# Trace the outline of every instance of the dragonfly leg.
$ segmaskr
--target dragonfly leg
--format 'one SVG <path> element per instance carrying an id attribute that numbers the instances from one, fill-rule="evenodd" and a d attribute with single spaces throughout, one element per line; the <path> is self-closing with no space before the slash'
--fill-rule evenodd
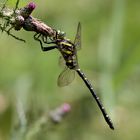
<path id="1" fill-rule="evenodd" d="M 42 36 L 42 40 L 44 43 L 48 43 L 48 36 L 46 36 L 42 35 L 41 38 Z"/>
<path id="2" fill-rule="evenodd" d="M 38 38 L 42 35 L 40 33 L 36 33 L 34 36 L 34 39 L 40 42 L 41 48 L 43 47 L 42 41 Z"/>
<path id="3" fill-rule="evenodd" d="M 57 48 L 57 46 L 51 46 L 47 47 L 43 47 L 42 51 L 47 51 Z"/>
<path id="4" fill-rule="evenodd" d="M 54 44 L 56 42 L 52 41 L 48 42 L 48 36 L 46 36 L 42 35 L 41 38 L 42 36 L 42 41 L 46 44 Z M 49 37 L 49 39 L 50 39 L 50 38 Z"/>
<path id="5" fill-rule="evenodd" d="M 42 51 L 47 51 L 57 48 L 57 46 L 55 46 L 43 47 L 42 41 L 39 39 L 41 36 L 41 34 L 40 33 L 36 33 L 34 36 L 34 39 L 40 42 L 41 47 Z M 43 40 L 43 42 L 44 42 L 44 41 Z M 47 42 L 47 44 L 48 44 L 48 43 Z"/>

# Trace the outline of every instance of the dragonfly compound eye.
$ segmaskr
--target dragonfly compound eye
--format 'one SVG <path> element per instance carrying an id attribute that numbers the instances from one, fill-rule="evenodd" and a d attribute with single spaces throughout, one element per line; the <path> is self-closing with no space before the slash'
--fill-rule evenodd
<path id="1" fill-rule="evenodd" d="M 58 39 L 65 39 L 63 38 L 67 35 L 66 34 L 65 32 L 61 32 L 59 29 L 57 33 L 58 33 Z"/>

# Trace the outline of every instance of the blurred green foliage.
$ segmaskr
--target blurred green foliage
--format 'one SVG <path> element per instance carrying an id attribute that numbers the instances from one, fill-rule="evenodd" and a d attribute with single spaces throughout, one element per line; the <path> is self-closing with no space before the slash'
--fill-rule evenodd
<path id="1" fill-rule="evenodd" d="M 58 140 L 83 140 L 90 139 L 101 140 L 105 139 L 112 140 L 139 140 L 140 120 L 140 101 L 140 93 L 139 95 L 140 87 L 140 24 L 139 8 L 140 0 L 73 0 L 69 1 L 63 0 L 34 0 L 37 6 L 32 15 L 35 17 L 40 19 L 53 28 L 62 30 L 67 33 L 67 37 L 73 40 L 74 38 L 78 21 L 82 22 L 82 48 L 78 53 L 79 63 L 81 67 L 91 81 L 95 88 L 97 93 L 101 96 L 103 102 L 115 125 L 115 131 L 111 131 L 108 127 L 95 103 L 86 87 L 79 77 L 77 76 L 74 82 L 67 87 L 61 88 L 57 87 L 57 78 L 62 69 L 58 65 L 59 52 L 55 50 L 46 53 L 42 52 L 39 43 L 34 40 L 33 37 L 34 33 L 22 30 L 18 32 L 12 30 L 12 33 L 26 40 L 26 43 L 21 42 L 12 38 L 4 33 L 0 33 L 0 140 L 10 139 L 17 140 L 25 139 L 26 140 L 47 140 L 45 139 Z M 44 113 L 59 105 L 64 102 L 69 102 L 72 106 L 72 111 L 60 124 L 56 125 L 50 122 L 46 122 L 43 126 L 39 125 L 40 119 Z M 11 8 L 15 6 L 16 0 L 9 0 L 7 6 Z M 29 0 L 23 1 L 21 0 L 19 7 L 22 7 L 27 4 Z M 0 0 L 0 4 L 4 2 L 4 0 Z"/>

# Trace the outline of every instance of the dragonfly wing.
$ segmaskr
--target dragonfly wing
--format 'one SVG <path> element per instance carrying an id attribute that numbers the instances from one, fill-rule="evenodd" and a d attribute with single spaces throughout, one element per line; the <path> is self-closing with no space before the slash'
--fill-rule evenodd
<path id="1" fill-rule="evenodd" d="M 66 67 L 60 74 L 58 78 L 58 79 L 57 83 L 59 87 L 67 86 L 68 85 L 74 80 L 75 76 L 75 71 L 70 69 Z"/>
<path id="2" fill-rule="evenodd" d="M 81 48 L 81 23 L 79 22 L 78 24 L 77 31 L 74 42 L 74 44 L 77 50 L 80 50 Z"/>
<path id="3" fill-rule="evenodd" d="M 58 63 L 60 67 L 64 68 L 65 66 L 65 61 L 62 55 L 61 57 L 60 55 Z"/>

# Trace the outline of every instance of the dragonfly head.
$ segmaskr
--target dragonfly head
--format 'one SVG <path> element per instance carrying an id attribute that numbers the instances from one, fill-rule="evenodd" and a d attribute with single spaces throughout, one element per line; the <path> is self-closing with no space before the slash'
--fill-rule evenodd
<path id="1" fill-rule="evenodd" d="M 61 32 L 59 29 L 57 32 L 57 39 L 64 39 L 65 38 L 66 34 L 65 32 Z"/>

